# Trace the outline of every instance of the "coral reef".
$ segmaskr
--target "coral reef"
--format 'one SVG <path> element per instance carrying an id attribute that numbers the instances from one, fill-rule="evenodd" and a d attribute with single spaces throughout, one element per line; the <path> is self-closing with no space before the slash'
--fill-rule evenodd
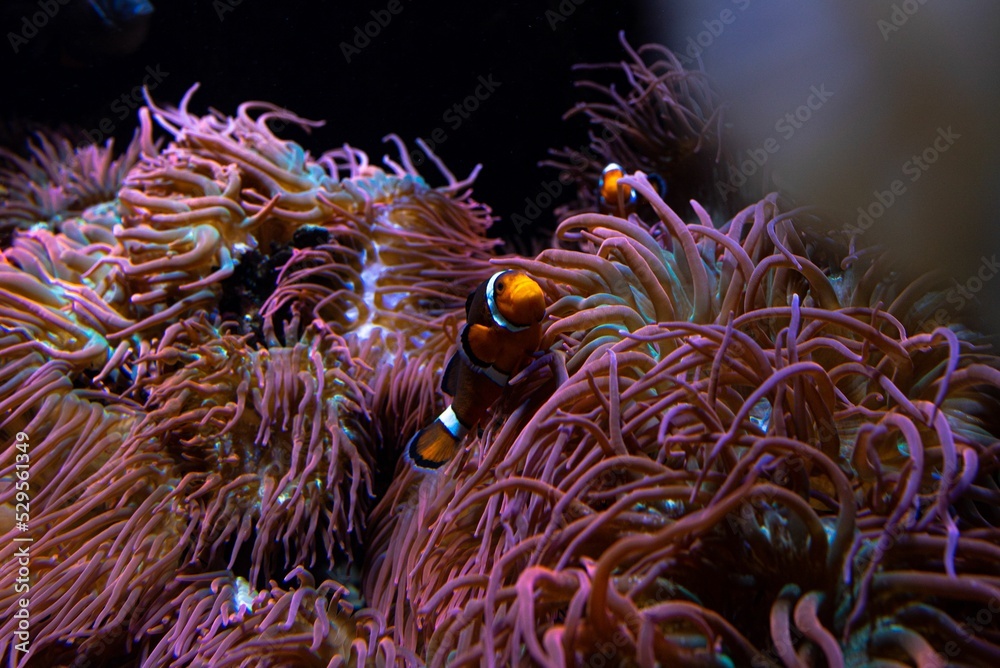
<path id="1" fill-rule="evenodd" d="M 30 158 L 9 158 L 0 222 L 11 234 L 0 261 L 0 595 L 0 655 L 8 665 L 244 666 L 248 665 L 849 666 L 993 665 L 1000 657 L 1000 583 L 996 578 L 1000 362 L 980 337 L 958 323 L 924 330 L 944 300 L 930 280 L 904 281 L 881 250 L 856 248 L 838 221 L 770 194 L 729 215 L 711 198 L 711 177 L 724 161 L 719 105 L 700 73 L 685 72 L 668 52 L 627 48 L 631 61 L 620 66 L 633 93 L 579 108 L 598 124 L 618 128 L 616 143 L 598 138 L 579 174 L 583 208 L 603 158 L 622 162 L 644 209 L 626 218 L 584 211 L 559 222 L 553 246 L 532 257 L 495 257 L 488 209 L 471 198 L 472 179 L 458 180 L 434 157 L 446 184 L 432 188 L 413 167 L 401 139 L 389 137 L 401 157 L 376 168 L 362 151 L 346 145 L 316 158 L 275 134 L 276 124 L 317 125 L 265 102 L 243 104 L 233 116 L 190 112 L 192 89 L 175 109 L 147 102 L 134 143 L 115 161 L 110 146 L 79 148 L 40 138 Z M 438 379 L 457 337 L 467 294 L 500 266 L 526 271 L 544 288 L 548 304 L 539 353 L 509 384 L 479 433 L 471 433 L 452 462 L 432 473 L 398 458 L 402 445 L 444 405 Z M 31 654 L 17 654 L 16 537 L 30 537 Z M 16 517 L 18 466 L 30 460 L 31 513 L 26 529 Z M 666 198 L 645 172 L 668 179 Z"/>

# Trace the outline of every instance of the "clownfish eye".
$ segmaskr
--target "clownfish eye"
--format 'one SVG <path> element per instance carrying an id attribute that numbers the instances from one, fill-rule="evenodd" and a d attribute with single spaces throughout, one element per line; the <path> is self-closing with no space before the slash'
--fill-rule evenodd
<path id="1" fill-rule="evenodd" d="M 498 293 L 503 292 L 504 288 L 504 283 L 497 281 L 494 287 L 496 292 Z"/>

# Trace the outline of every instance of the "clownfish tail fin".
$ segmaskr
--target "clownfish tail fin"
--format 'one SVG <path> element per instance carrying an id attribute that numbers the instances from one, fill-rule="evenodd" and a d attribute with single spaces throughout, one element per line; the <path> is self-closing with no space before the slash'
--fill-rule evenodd
<path id="1" fill-rule="evenodd" d="M 450 406 L 429 425 L 415 434 L 408 444 L 406 450 L 407 457 L 417 467 L 427 469 L 437 469 L 447 463 L 457 451 L 460 440 L 468 430 L 459 421 Z"/>

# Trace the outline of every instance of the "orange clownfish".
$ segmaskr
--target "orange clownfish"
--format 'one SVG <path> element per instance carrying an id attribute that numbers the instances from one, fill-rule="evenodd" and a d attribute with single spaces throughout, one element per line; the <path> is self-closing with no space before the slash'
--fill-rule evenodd
<path id="1" fill-rule="evenodd" d="M 602 211 L 609 212 L 625 212 L 634 208 L 637 200 L 637 193 L 630 187 L 618 182 L 626 173 L 619 164 L 611 162 L 603 170 L 598 185 L 599 204 Z"/>
<path id="2" fill-rule="evenodd" d="M 599 208 L 601 212 L 624 217 L 636 211 L 638 200 L 637 194 L 631 187 L 619 182 L 622 177 L 628 175 L 619 164 L 611 162 L 603 170 L 598 185 L 598 194 Z M 666 195 L 666 185 L 663 179 L 658 174 L 652 173 L 646 176 L 654 186 L 661 197 Z"/>
<path id="3" fill-rule="evenodd" d="M 461 333 L 461 345 L 448 362 L 442 381 L 442 390 L 453 397 L 452 403 L 429 425 L 417 433 L 410 441 L 406 449 L 406 457 L 418 468 L 437 469 L 451 459 L 463 437 L 481 421 L 502 392 L 511 376 L 518 371 L 528 355 L 536 351 L 541 339 L 541 323 L 545 310 L 544 295 L 539 285 L 522 271 L 505 270 L 496 273 L 483 283 L 468 297 L 466 305 L 467 322 Z"/>

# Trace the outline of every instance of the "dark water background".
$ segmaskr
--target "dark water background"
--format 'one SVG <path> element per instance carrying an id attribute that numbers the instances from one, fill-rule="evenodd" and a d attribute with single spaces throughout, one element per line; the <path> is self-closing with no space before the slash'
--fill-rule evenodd
<path id="1" fill-rule="evenodd" d="M 191 109 L 202 114 L 209 105 L 229 114 L 246 99 L 277 103 L 307 118 L 327 120 L 327 125 L 308 136 L 293 131 L 288 134 L 316 154 L 347 142 L 366 151 L 376 163 L 387 149 L 381 138 L 392 131 L 410 143 L 418 136 L 429 140 L 436 129 L 446 137 L 435 150 L 456 175 L 465 175 L 480 161 L 485 167 L 475 187 L 476 198 L 489 204 L 502 219 L 499 232 L 508 231 L 504 221 L 524 209 L 524 197 L 535 195 L 556 173 L 536 167 L 551 147 L 585 142 L 584 123 L 565 123 L 559 118 L 577 99 L 570 68 L 573 63 L 618 60 L 624 56 L 616 34 L 624 29 L 633 43 L 652 40 L 667 22 L 665 11 L 653 17 L 634 4 L 606 3 L 595 0 L 554 2 L 424 2 L 397 0 L 391 14 L 388 1 L 351 3 L 296 0 L 160 0 L 155 5 L 147 38 L 133 54 L 107 58 L 69 47 L 67 33 L 77 25 L 58 24 L 59 15 L 15 55 L 7 38 L 0 47 L 4 57 L 2 116 L 79 126 L 98 138 L 113 135 L 119 143 L 128 139 L 136 122 L 131 93 L 146 80 L 156 101 L 175 104 L 193 82 L 202 82 Z M 480 77 L 497 85 L 473 112 L 465 110 L 465 101 L 480 85 Z M 20 31 L 22 14 L 8 12 L 2 29 Z M 357 28 L 375 33 L 358 52 Z M 386 25 L 374 24 L 373 11 Z M 452 107 L 462 105 L 464 118 Z M 38 11 L 34 2 L 24 9 Z"/>

